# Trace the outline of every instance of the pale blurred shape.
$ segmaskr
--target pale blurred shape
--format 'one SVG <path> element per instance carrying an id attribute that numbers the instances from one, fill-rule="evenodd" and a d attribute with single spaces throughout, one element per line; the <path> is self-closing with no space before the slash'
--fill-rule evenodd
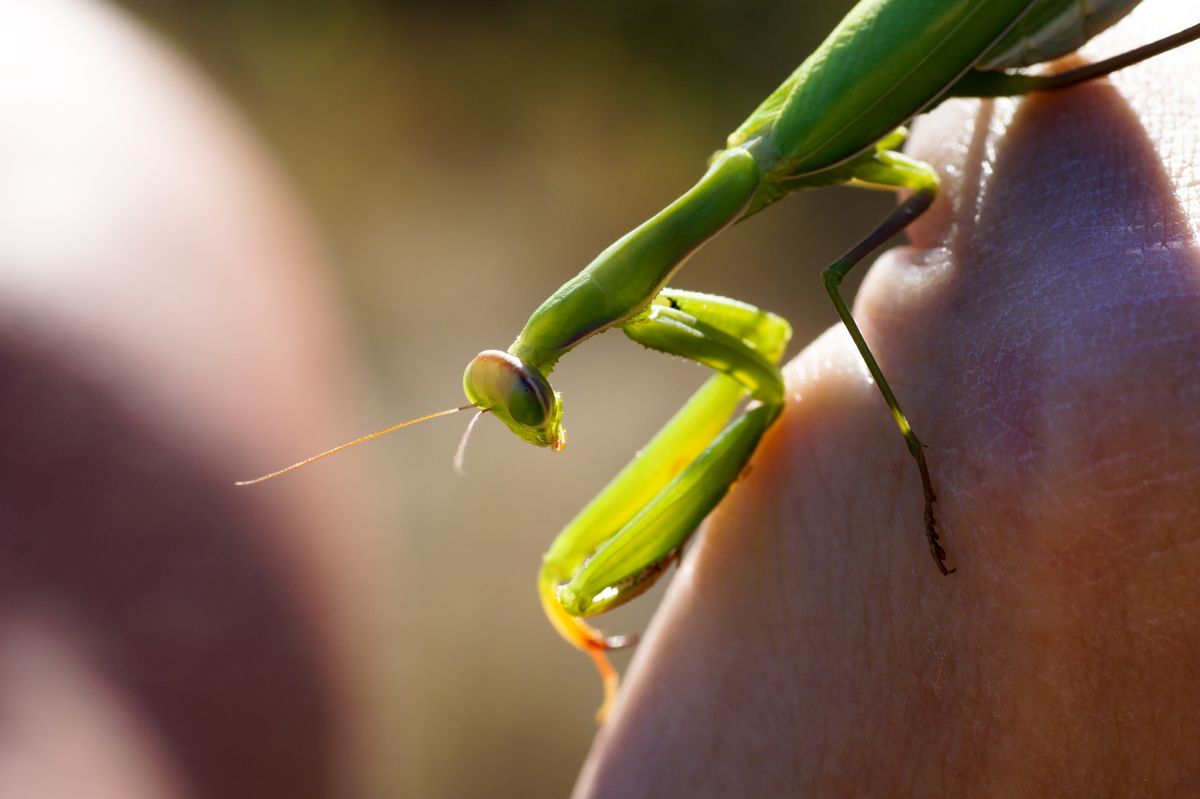
<path id="1" fill-rule="evenodd" d="M 27 799 L 31 797 L 86 797 L 90 799 L 184 799 L 188 796 L 159 743 L 153 727 L 129 702 L 129 695 L 102 677 L 83 651 L 73 644 L 78 634 L 51 620 L 45 613 L 12 618 L 0 625 L 0 729 L 0 799 Z"/>

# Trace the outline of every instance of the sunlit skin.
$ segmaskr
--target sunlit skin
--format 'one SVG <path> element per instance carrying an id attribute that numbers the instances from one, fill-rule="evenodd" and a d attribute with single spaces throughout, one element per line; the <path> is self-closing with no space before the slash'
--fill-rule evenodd
<path id="1" fill-rule="evenodd" d="M 839 184 L 904 192 L 908 195 L 893 214 L 822 274 L 825 288 L 901 432 L 920 479 L 927 547 L 938 572 L 951 573 L 936 525 L 934 486 L 924 449 L 840 293 L 841 282 L 854 266 L 932 207 L 940 182 L 935 168 L 901 152 L 907 122 L 947 97 L 999 97 L 1070 88 L 1200 37 L 1200 26 L 1101 63 L 1051 76 L 1006 72 L 1070 53 L 1138 5 L 1136 0 L 1092 2 L 1086 11 L 1074 0 L 863 0 L 825 41 L 729 138 L 696 185 L 650 219 L 615 242 L 536 309 L 508 351 L 485 350 L 467 366 L 463 384 L 469 404 L 434 416 L 474 407 L 500 420 L 522 440 L 559 451 L 565 444 L 562 397 L 547 380 L 559 359 L 587 338 L 614 327 L 647 348 L 702 363 L 717 373 L 610 484 L 564 528 L 545 555 L 537 586 L 543 606 L 556 631 L 595 661 L 604 682 L 603 720 L 616 697 L 617 679 L 603 652 L 629 643 L 629 637 L 608 637 L 583 620 L 638 596 L 674 561 L 693 532 L 743 472 L 763 435 L 783 411 L 785 389 L 779 366 L 791 329 L 781 318 L 731 299 L 666 288 L 688 257 L 721 231 L 796 191 Z"/>

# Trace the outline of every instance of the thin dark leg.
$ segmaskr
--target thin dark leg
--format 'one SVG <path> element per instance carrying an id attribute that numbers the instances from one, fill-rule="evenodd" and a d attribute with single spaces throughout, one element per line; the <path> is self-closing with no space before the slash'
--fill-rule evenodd
<path id="1" fill-rule="evenodd" d="M 932 203 L 936 193 L 933 187 L 919 189 L 895 210 L 884 222 L 857 245 L 823 271 L 822 275 L 827 291 L 894 417 L 910 451 L 917 463 L 923 487 L 925 528 L 931 555 L 939 571 L 944 575 L 954 572 L 945 565 L 946 553 L 939 540 L 933 506 L 936 499 L 924 452 L 924 447 L 912 429 L 878 364 L 840 293 L 840 284 L 852 268 L 926 211 Z"/>
<path id="2" fill-rule="evenodd" d="M 1017 96 L 1037 91 L 1049 91 L 1065 89 L 1098 78 L 1148 59 L 1200 38 L 1200 23 L 1157 41 L 1101 61 L 1054 75 L 1028 75 L 997 72 L 969 72 L 948 93 L 954 96 L 987 97 Z"/>

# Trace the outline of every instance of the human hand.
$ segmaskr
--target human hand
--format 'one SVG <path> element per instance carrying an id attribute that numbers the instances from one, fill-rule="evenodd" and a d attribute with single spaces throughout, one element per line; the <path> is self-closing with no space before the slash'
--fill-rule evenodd
<path id="1" fill-rule="evenodd" d="M 940 577 L 924 543 L 918 473 L 847 335 L 835 327 L 787 367 L 792 402 L 741 482 L 694 546 L 631 667 L 619 704 L 599 738 L 575 793 L 579 797 L 843 795 L 1161 795 L 1193 791 L 1200 780 L 1200 696 L 1192 672 L 1200 634 L 1200 260 L 1195 234 L 1200 213 L 1199 87 L 1200 47 L 1192 45 L 1091 85 L 1016 101 L 951 103 L 918 124 L 908 151 L 938 167 L 945 187 L 932 212 L 910 231 L 915 247 L 890 252 L 875 265 L 857 300 L 856 316 L 928 452 L 939 499 L 936 507 L 954 575 Z M 1194 23 L 1183 5 L 1150 1 L 1089 53 L 1114 53 Z"/>

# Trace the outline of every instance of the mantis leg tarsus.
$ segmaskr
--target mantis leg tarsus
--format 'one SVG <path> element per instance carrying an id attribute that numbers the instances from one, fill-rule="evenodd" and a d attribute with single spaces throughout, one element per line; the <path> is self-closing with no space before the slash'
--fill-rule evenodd
<path id="1" fill-rule="evenodd" d="M 922 481 L 924 500 L 924 519 L 926 535 L 931 555 L 940 573 L 944 576 L 954 573 L 956 569 L 947 567 L 945 563 L 946 557 L 946 552 L 940 541 L 934 509 L 934 504 L 937 498 L 933 489 L 923 445 L 920 445 L 914 453 Z"/>
<path id="2" fill-rule="evenodd" d="M 539 584 L 539 592 L 546 615 L 554 627 L 567 642 L 588 655 L 596 666 L 603 687 L 603 700 L 596 713 L 597 723 L 603 723 L 615 702 L 619 686 L 619 676 L 606 655 L 607 651 L 624 647 L 636 641 L 636 636 L 606 636 L 579 618 L 569 615 L 555 599 L 554 589 L 556 582 L 545 566 Z"/>
<path id="3" fill-rule="evenodd" d="M 923 489 L 925 530 L 931 555 L 940 573 L 946 575 L 955 571 L 946 566 L 946 552 L 940 541 L 934 509 L 936 498 L 925 455 L 925 447 L 913 430 L 840 292 L 840 285 L 851 269 L 928 209 L 936 195 L 936 175 L 926 171 L 928 167 L 899 155 L 887 153 L 888 161 L 872 168 L 864 177 L 874 183 L 905 186 L 917 189 L 886 220 L 847 253 L 824 270 L 822 274 L 826 289 L 832 301 L 892 414 L 918 467 Z M 904 168 L 890 171 L 891 161 Z"/>
<path id="4" fill-rule="evenodd" d="M 591 657 L 597 668 L 601 678 L 603 687 L 603 700 L 595 715 L 597 724 L 604 724 L 615 702 L 619 688 L 619 675 L 605 654 L 605 650 L 598 647 L 588 647 L 584 651 Z"/>

